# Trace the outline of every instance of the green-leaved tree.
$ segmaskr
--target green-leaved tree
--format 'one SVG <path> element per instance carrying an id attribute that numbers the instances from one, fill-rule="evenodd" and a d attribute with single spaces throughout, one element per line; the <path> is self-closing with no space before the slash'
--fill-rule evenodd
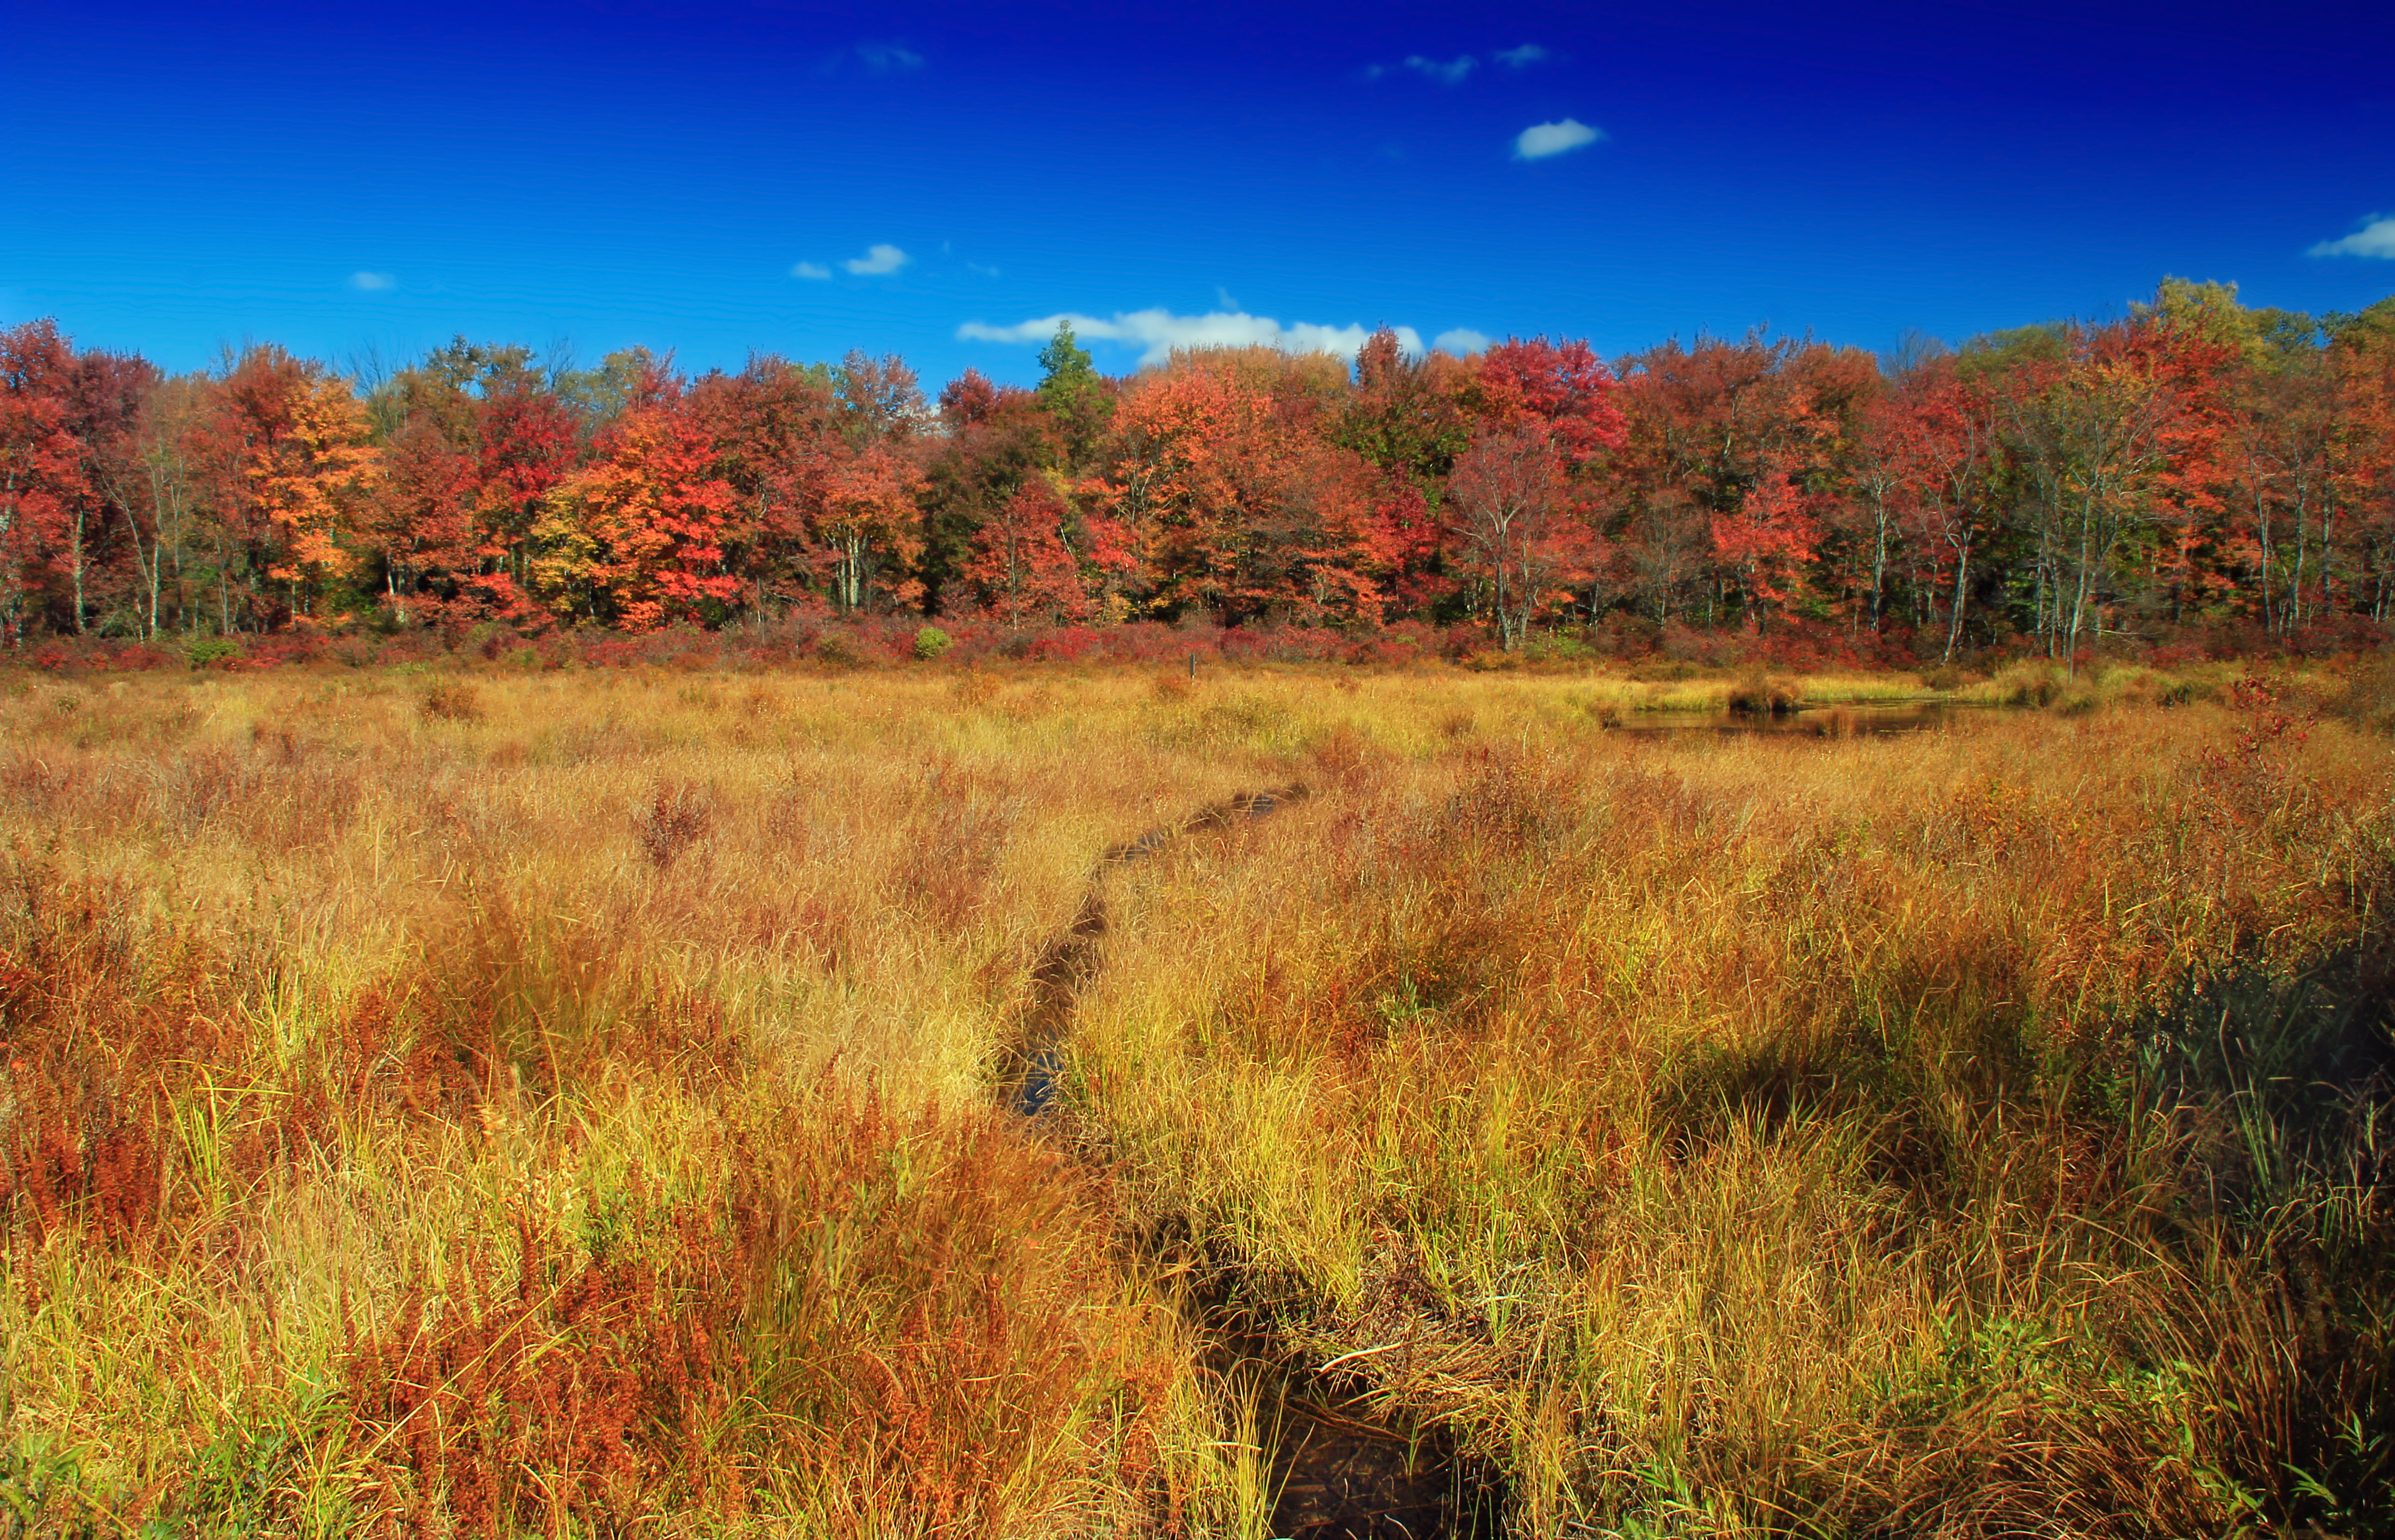
<path id="1" fill-rule="evenodd" d="M 1110 382 L 1095 369 L 1091 353 L 1079 346 L 1069 321 L 1061 322 L 1053 338 L 1039 356 L 1045 374 L 1037 392 L 1041 401 L 1057 417 L 1073 464 L 1084 464 L 1094 452 L 1111 418 L 1115 395 Z"/>

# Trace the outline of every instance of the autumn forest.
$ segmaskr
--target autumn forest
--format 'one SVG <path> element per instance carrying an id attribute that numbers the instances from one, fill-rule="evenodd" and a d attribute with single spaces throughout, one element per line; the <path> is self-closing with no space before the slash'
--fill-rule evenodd
<path id="1" fill-rule="evenodd" d="M 1806 638 L 1880 660 L 1938 662 L 1984 648 L 2056 657 L 2179 641 L 2232 649 L 2347 647 L 2385 623 L 2395 597 L 2395 301 L 2323 319 L 2240 305 L 2233 287 L 2170 281 L 2118 321 L 2042 324 L 1888 357 L 1789 336 L 1676 340 L 1608 362 L 1581 341 L 1507 340 L 1474 357 L 1407 356 L 1385 330 L 1355 361 L 1257 349 L 1193 350 L 1120 379 L 1100 374 L 1065 326 L 1043 353 L 1038 388 L 999 387 L 973 369 L 932 393 L 897 356 L 801 365 L 770 356 L 693 378 L 641 348 L 593 367 L 461 338 L 404 365 L 329 365 L 257 345 L 197 374 L 171 376 L 139 357 L 84 350 L 46 322 L 0 333 L 0 627 L 12 650 L 60 638 L 144 643 L 435 627 L 647 631 L 784 615 L 922 617 L 1021 632 L 1164 620 L 1280 630 L 1465 629 L 1509 651 L 1569 638 L 1637 652 L 1674 634 Z"/>

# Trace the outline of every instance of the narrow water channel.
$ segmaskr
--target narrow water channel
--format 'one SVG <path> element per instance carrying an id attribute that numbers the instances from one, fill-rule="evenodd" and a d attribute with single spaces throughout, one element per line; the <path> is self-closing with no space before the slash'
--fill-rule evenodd
<path id="1" fill-rule="evenodd" d="M 1225 1297 L 1184 1306 L 1214 1369 L 1257 1389 L 1256 1424 L 1273 1497 L 1271 1533 L 1288 1540 L 1459 1540 L 1493 1531 L 1497 1496 L 1488 1482 L 1466 1479 L 1444 1433 L 1414 1429 L 1374 1413 L 1364 1401 L 1364 1384 L 1292 1360 L 1253 1327 L 1239 1300 Z M 1038 1124 L 1054 1108 L 1078 998 L 1098 974 L 1110 921 L 1106 889 L 1112 874 L 1158 856 L 1176 843 L 1264 819 L 1306 796 L 1304 787 L 1290 786 L 1241 795 L 1105 850 L 1070 922 L 1042 946 L 1032 966 L 1030 1006 L 1008 1052 L 1003 1096 L 1014 1112 Z"/>

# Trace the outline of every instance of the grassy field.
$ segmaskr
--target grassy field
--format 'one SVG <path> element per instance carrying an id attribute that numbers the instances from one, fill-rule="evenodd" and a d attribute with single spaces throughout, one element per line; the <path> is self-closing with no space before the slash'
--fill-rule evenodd
<path id="1" fill-rule="evenodd" d="M 1263 670 L 1205 678 L 1025 668 L 997 673 L 310 672 L 9 680 L 0 706 L 0 1533 L 1265 1536 L 1325 1518 L 1292 1509 L 1294 1407 L 1332 1408 L 1450 1486 L 1454 1532 L 1532 1535 L 2395 1534 L 2395 1261 L 2390 1261 L 2387 911 L 2395 895 L 2395 744 L 2334 714 L 2335 675 L 1938 679 L 1961 698 L 2018 704 L 1893 737 L 1618 731 L 1640 711 L 1719 710 L 1757 680 Z M 1914 678 L 1764 681 L 1794 699 L 1867 704 L 1925 693 Z M 1055 1093 L 1034 1119 L 1009 1098 L 1031 1044 Z M 1259 790 L 1294 791 L 1265 816 L 1197 816 Z"/>

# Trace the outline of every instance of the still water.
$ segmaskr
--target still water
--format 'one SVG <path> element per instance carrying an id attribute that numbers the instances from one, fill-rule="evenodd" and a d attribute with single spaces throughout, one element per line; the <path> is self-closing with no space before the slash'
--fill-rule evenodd
<path id="1" fill-rule="evenodd" d="M 1703 712 L 1628 712 L 1605 719 L 1608 729 L 1628 732 L 1661 733 L 1776 734 L 1828 738 L 1872 736 L 1929 731 L 2006 709 L 2003 706 L 1940 700 L 1913 700 L 1807 706 L 1777 714 Z"/>

